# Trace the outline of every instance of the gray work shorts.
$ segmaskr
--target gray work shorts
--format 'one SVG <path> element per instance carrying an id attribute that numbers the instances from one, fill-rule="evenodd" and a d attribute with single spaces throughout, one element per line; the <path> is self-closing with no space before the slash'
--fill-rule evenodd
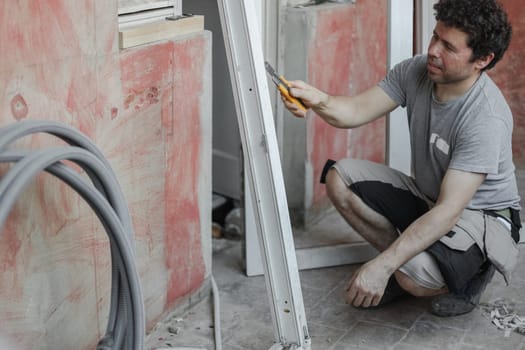
<path id="1" fill-rule="evenodd" d="M 508 283 L 511 272 L 517 264 L 518 252 L 517 244 L 511 237 L 511 222 L 505 218 L 494 215 L 488 215 L 485 211 L 465 209 L 459 220 L 449 233 L 409 261 L 399 269 L 420 286 L 432 289 L 439 289 L 446 286 L 452 291 L 460 290 L 480 269 L 489 259 L 504 276 Z M 384 165 L 364 160 L 344 159 L 332 165 L 349 188 L 362 199 L 364 203 L 388 219 L 400 234 L 414 221 L 433 207 L 434 203 L 419 190 L 413 179 L 403 173 Z"/>

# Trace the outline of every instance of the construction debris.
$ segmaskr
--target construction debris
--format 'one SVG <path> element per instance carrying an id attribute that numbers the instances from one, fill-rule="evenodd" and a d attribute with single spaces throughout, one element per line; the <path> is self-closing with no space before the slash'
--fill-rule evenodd
<path id="1" fill-rule="evenodd" d="M 505 337 L 509 337 L 513 331 L 525 336 L 525 316 L 518 315 L 514 310 L 514 304 L 500 298 L 492 303 L 479 304 L 484 316 L 488 318 L 498 329 L 504 331 Z"/>

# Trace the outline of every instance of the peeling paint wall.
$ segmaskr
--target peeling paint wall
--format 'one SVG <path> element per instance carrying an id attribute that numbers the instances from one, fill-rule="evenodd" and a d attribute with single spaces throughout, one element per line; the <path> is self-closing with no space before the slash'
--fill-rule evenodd
<path id="1" fill-rule="evenodd" d="M 282 53 L 284 59 L 286 76 L 291 79 L 302 79 L 327 92 L 338 95 L 349 95 L 358 93 L 374 85 L 386 74 L 387 46 L 387 2 L 379 0 L 358 1 L 354 4 L 329 4 L 300 8 L 286 8 L 283 31 L 285 35 Z M 329 206 L 324 186 L 318 182 L 325 162 L 329 158 L 337 160 L 348 156 L 384 162 L 385 156 L 385 121 L 381 120 L 360 128 L 348 131 L 332 128 L 312 113 L 304 120 L 285 115 L 283 123 L 284 131 L 283 163 L 289 202 L 295 222 L 299 223 L 312 221 Z"/>
<path id="2" fill-rule="evenodd" d="M 142 283 L 148 328 L 152 326 L 165 312 L 178 306 L 203 288 L 211 270 L 211 34 L 203 32 L 122 51 L 118 51 L 117 0 L 88 0 L 80 2 L 67 0 L 39 1 L 2 1 L 0 7 L 0 127 L 22 120 L 44 119 L 63 122 L 85 133 L 105 154 L 117 175 L 129 206 L 134 228 L 137 263 Z M 105 330 L 108 313 L 111 265 L 108 240 L 103 228 L 86 203 L 72 190 L 50 175 L 42 174 L 22 193 L 0 235 L 0 330 L 25 349 L 93 349 Z M 37 136 L 21 140 L 19 147 L 34 148 L 60 143 L 50 136 Z M 6 171 L 6 165 L 1 165 L 0 175 Z"/>
<path id="3" fill-rule="evenodd" d="M 514 126 L 513 143 L 514 161 L 518 169 L 525 171 L 525 98 L 525 76 L 523 73 L 525 70 L 525 62 L 523 59 L 525 52 L 525 9 L 522 1 L 516 0 L 501 0 L 501 4 L 507 11 L 509 15 L 509 19 L 513 27 L 513 37 L 509 49 L 503 58 L 489 74 L 496 82 L 503 92 L 511 108 L 514 115 Z"/>

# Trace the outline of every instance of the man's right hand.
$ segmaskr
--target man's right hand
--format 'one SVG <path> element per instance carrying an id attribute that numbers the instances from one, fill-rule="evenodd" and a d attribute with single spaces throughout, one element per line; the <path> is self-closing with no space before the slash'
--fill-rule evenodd
<path id="1" fill-rule="evenodd" d="M 310 109 L 311 108 L 315 110 L 317 108 L 321 108 L 325 104 L 326 104 L 329 98 L 329 95 L 302 81 L 290 81 L 290 94 L 294 97 L 301 99 L 305 106 Z M 291 102 L 287 100 L 285 96 L 281 95 L 283 102 L 288 110 L 297 117 L 305 117 L 306 111 L 301 110 L 298 106 Z"/>

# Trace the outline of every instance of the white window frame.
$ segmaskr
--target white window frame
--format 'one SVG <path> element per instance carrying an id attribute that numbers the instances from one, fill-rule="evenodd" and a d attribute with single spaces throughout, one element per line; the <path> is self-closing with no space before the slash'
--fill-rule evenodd
<path id="1" fill-rule="evenodd" d="M 416 53 L 426 53 L 436 22 L 434 15 L 433 5 L 438 2 L 435 0 L 429 1 L 425 0 L 418 0 L 416 3 L 416 24 L 417 28 L 416 37 Z"/>
<path id="2" fill-rule="evenodd" d="M 389 26 L 388 33 L 388 69 L 392 69 L 395 64 L 413 56 L 413 21 L 407 20 L 414 12 L 414 5 L 413 0 L 389 0 L 388 5 Z M 406 110 L 402 108 L 398 108 L 389 114 L 387 121 L 387 148 L 386 152 L 387 164 L 391 167 L 411 176 L 411 157 L 410 138 Z"/>
<path id="3" fill-rule="evenodd" d="M 118 5 L 118 17 L 119 29 L 124 29 L 130 27 L 153 22 L 170 18 L 176 19 L 182 17 L 182 0 L 157 0 L 131 1 L 126 5 L 126 0 L 119 0 Z"/>

